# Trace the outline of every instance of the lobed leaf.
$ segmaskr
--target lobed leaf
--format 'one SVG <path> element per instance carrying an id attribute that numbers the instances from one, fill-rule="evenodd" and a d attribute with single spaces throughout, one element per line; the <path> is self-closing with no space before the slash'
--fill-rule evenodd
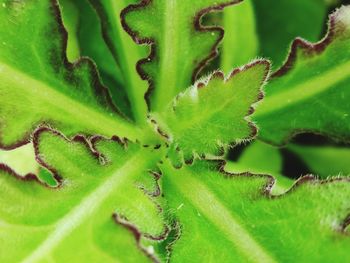
<path id="1" fill-rule="evenodd" d="M 185 88 L 193 84 L 197 74 L 206 63 L 210 59 L 216 56 L 216 47 L 223 36 L 223 30 L 218 27 L 203 27 L 201 23 L 201 18 L 206 14 L 212 11 L 220 10 L 229 5 L 239 2 L 241 0 L 199 0 L 190 2 L 186 1 L 141 0 L 138 4 L 131 5 L 124 9 L 121 15 L 123 25 L 125 29 L 132 37 L 136 43 L 151 45 L 151 52 L 148 58 L 141 60 L 137 65 L 139 73 L 143 79 L 147 79 L 151 84 L 147 96 L 150 100 L 150 109 L 153 111 L 162 111 L 174 97 Z"/>
<path id="2" fill-rule="evenodd" d="M 46 187 L 33 176 L 19 177 L 8 167 L 2 165 L 0 171 L 0 182 L 2 190 L 0 196 L 0 210 L 1 224 L 0 238 L 1 242 L 0 255 L 0 262 L 36 262 L 45 260 L 64 261 L 96 261 L 113 262 L 117 261 L 130 262 L 142 262 L 148 259 L 141 251 L 137 251 L 137 247 L 133 236 L 129 231 L 117 226 L 116 222 L 125 226 L 135 234 L 138 240 L 144 237 L 159 239 L 165 235 L 164 225 L 159 206 L 153 196 L 157 196 L 160 190 L 154 178 L 149 173 L 150 169 L 156 169 L 156 164 L 159 159 L 160 152 L 147 150 L 136 144 L 126 143 L 116 138 L 112 140 L 107 140 L 100 137 L 95 137 L 90 141 L 79 135 L 69 141 L 59 133 L 46 128 L 41 128 L 34 133 L 34 142 L 37 159 L 43 166 L 52 171 L 59 185 L 55 188 Z M 139 228 L 134 227 L 129 221 L 135 223 Z M 147 253 L 149 257 L 156 258 L 151 253 Z M 142 247 L 144 252 L 149 251 Z"/>
<path id="3" fill-rule="evenodd" d="M 205 80 L 200 81 L 182 93 L 174 100 L 173 105 L 169 105 L 166 111 L 161 114 L 153 114 L 154 118 L 175 148 L 179 148 L 183 153 L 186 161 L 193 159 L 193 153 L 221 155 L 223 147 L 254 137 L 256 133 L 256 127 L 249 120 L 248 116 L 254 111 L 252 105 L 262 98 L 261 88 L 264 84 L 269 72 L 269 62 L 265 60 L 258 60 L 249 64 L 244 67 L 233 70 L 229 76 L 225 78 L 222 72 L 216 72 L 210 76 Z"/>
<path id="4" fill-rule="evenodd" d="M 118 135 L 135 140 L 140 133 L 133 125 L 118 114 L 110 103 L 108 93 L 101 84 L 95 66 L 87 59 L 81 59 L 73 64 L 69 63 L 65 55 L 67 34 L 63 27 L 58 6 L 56 1 L 30 1 L 0 0 L 0 19 L 3 23 L 0 29 L 0 41 L 1 45 L 0 60 L 0 117 L 0 147 L 5 148 L 10 148 L 28 141 L 30 133 L 34 130 L 36 126 L 44 122 L 52 125 L 70 135 L 82 132 L 90 134 L 102 134 L 108 136 Z"/>
<path id="5" fill-rule="evenodd" d="M 347 249 L 350 243 L 350 239 L 344 232 L 349 222 L 349 203 L 343 201 L 350 198 L 350 182 L 344 178 L 331 181 L 320 181 L 305 177 L 297 182 L 293 188 L 283 195 L 273 196 L 269 193 L 275 181 L 269 176 L 245 174 L 238 175 L 220 172 L 217 167 L 224 164 L 207 161 L 197 161 L 191 166 L 187 166 L 178 171 L 166 162 L 161 168 L 163 172 L 163 188 L 166 193 L 169 207 L 175 218 L 181 225 L 181 235 L 172 248 L 171 262 L 297 262 L 316 262 L 345 261 L 349 260 Z"/>
<path id="6" fill-rule="evenodd" d="M 349 61 L 350 57 L 349 45 L 350 41 L 350 6 L 344 6 L 330 16 L 329 31 L 325 38 L 320 42 L 313 44 L 299 38 L 293 42 L 290 55 L 284 66 L 274 73 L 272 79 L 266 87 L 266 96 L 264 101 L 258 109 L 254 118 L 260 128 L 260 139 L 273 144 L 283 144 L 296 134 L 306 132 L 311 132 L 326 135 L 344 141 L 349 141 L 350 127 L 349 117 L 350 113 L 350 106 L 347 102 L 348 94 L 348 87 L 350 80 L 350 65 Z"/>

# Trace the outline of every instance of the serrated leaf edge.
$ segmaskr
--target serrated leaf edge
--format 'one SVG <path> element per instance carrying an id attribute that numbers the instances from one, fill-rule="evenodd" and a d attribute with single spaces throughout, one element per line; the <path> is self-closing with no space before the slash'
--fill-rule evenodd
<path id="1" fill-rule="evenodd" d="M 219 79 L 226 83 L 228 81 L 235 77 L 236 75 L 245 71 L 257 65 L 265 65 L 266 69 L 261 82 L 258 94 L 256 101 L 252 103 L 247 113 L 243 118 L 247 123 L 251 130 L 250 135 L 240 141 L 230 142 L 226 144 L 219 142 L 217 143 L 218 149 L 217 153 L 217 157 L 223 157 L 225 153 L 225 145 L 229 148 L 231 148 L 242 143 L 245 143 L 254 139 L 257 135 L 259 129 L 251 119 L 251 117 L 254 113 L 257 105 L 264 97 L 263 89 L 267 82 L 269 78 L 271 65 L 270 61 L 265 59 L 257 59 L 241 67 L 237 67 L 230 72 L 226 78 L 225 75 L 222 71 L 218 70 L 206 77 L 197 81 L 192 87 L 199 89 L 205 88 L 211 80 L 215 79 Z M 170 139 L 170 136 L 162 129 L 157 121 L 149 115 L 149 120 L 154 126 L 156 131 L 164 138 L 168 140 Z M 184 162 L 186 164 L 192 164 L 196 156 L 206 159 L 207 153 L 202 153 L 200 154 L 193 150 L 191 158 L 185 159 Z M 179 93 L 171 103 L 172 107 L 170 108 L 174 111 L 176 111 L 176 104 L 179 99 L 183 93 Z M 176 147 L 177 151 L 180 152 L 181 150 L 177 144 Z M 182 167 L 174 167 L 179 169 Z M 169 147 L 168 143 L 166 146 Z"/>

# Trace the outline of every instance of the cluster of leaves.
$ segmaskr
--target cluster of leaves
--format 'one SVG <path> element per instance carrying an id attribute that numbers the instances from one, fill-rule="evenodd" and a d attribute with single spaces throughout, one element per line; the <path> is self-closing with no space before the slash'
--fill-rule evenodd
<path id="1" fill-rule="evenodd" d="M 350 182 L 346 175 L 350 172 L 347 160 L 350 152 L 347 148 L 307 147 L 289 143 L 295 135 L 305 132 L 319 134 L 342 143 L 350 142 L 350 110 L 348 86 L 350 82 L 350 6 L 342 6 L 330 15 L 326 34 L 320 42 L 312 43 L 300 38 L 292 39 L 298 34 L 315 42 L 323 31 L 330 4 L 320 0 L 306 1 L 213 0 L 199 0 L 193 1 L 169 0 L 0 0 L 0 147 L 4 150 L 0 154 L 0 262 L 81 262 L 165 262 L 234 262 L 320 261 L 349 260 Z M 285 146 L 307 164 L 322 180 L 308 174 L 294 182 L 283 174 L 280 153 L 276 146 Z M 225 162 L 228 149 L 255 140 L 235 162 Z M 203 76 L 203 72 L 214 67 L 222 68 L 225 73 L 216 70 Z M 267 57 L 273 60 L 258 59 L 250 60 L 255 57 Z"/>

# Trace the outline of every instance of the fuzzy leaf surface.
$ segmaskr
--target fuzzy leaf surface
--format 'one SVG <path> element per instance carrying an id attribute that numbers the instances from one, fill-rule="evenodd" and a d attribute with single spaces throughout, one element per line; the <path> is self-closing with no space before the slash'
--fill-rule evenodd
<path id="1" fill-rule="evenodd" d="M 216 46 L 223 36 L 223 30 L 217 27 L 203 27 L 201 24 L 201 19 L 207 12 L 223 9 L 225 6 L 239 2 L 239 0 L 198 0 L 190 2 L 183 0 L 172 0 L 168 1 L 160 0 L 143 0 L 135 5 L 131 5 L 122 12 L 122 18 L 124 27 L 137 43 L 142 44 L 151 44 L 151 53 L 149 57 L 139 62 L 138 67 L 140 73 L 143 79 L 147 79 L 151 82 L 151 86 L 147 96 L 151 94 L 150 101 L 152 111 L 162 111 L 172 99 L 181 91 L 193 84 L 193 81 L 199 71 L 208 60 L 216 55 Z"/>
<path id="2" fill-rule="evenodd" d="M 157 195 L 159 190 L 155 180 L 149 173 L 149 169 L 153 169 L 159 158 L 157 151 L 147 155 L 142 147 L 137 144 L 124 144 L 119 141 L 108 140 L 96 137 L 91 141 L 92 147 L 81 135 L 69 141 L 60 134 L 47 128 L 41 128 L 34 133 L 34 141 L 37 156 L 41 164 L 51 170 L 59 184 L 57 188 L 51 188 L 40 183 L 32 176 L 22 179 L 7 167 L 1 166 L 0 172 L 1 200 L 0 210 L 1 224 L 0 239 L 1 243 L 0 254 L 0 262 L 39 262 L 51 260 L 58 262 L 70 261 L 137 262 L 147 261 L 147 256 L 137 249 L 137 245 L 133 235 L 116 223 L 125 218 L 137 225 L 138 229 L 134 228 L 134 233 L 147 234 L 156 237 L 162 235 L 164 227 L 160 211 L 151 195 Z"/>
<path id="3" fill-rule="evenodd" d="M 69 135 L 81 132 L 111 136 L 116 134 L 133 139 L 137 137 L 137 131 L 133 125 L 117 114 L 109 102 L 109 97 L 104 86 L 102 86 L 95 68 L 89 60 L 85 59 L 79 60 L 74 64 L 70 64 L 65 56 L 66 42 L 66 33 L 63 29 L 58 7 L 56 1 L 28 1 L 0 0 L 0 20 L 2 24 L 0 31 L 1 50 L 0 55 L 0 146 L 7 148 L 28 140 L 28 136 L 39 123 L 46 122 L 54 126 Z"/>
<path id="4" fill-rule="evenodd" d="M 350 104 L 348 103 L 350 78 L 350 6 L 344 6 L 330 16 L 330 24 L 327 36 L 320 43 L 312 44 L 301 39 L 297 39 L 293 42 L 289 58 L 285 65 L 275 73 L 265 89 L 266 95 L 264 101 L 257 110 L 254 119 L 260 128 L 260 139 L 273 144 L 283 144 L 296 134 L 306 132 L 311 132 L 326 135 L 344 141 L 350 141 Z"/>
<path id="5" fill-rule="evenodd" d="M 158 115 L 154 115 L 164 133 L 168 135 L 170 141 L 184 153 L 185 160 L 191 159 L 194 153 L 220 155 L 222 148 L 246 139 L 252 138 L 256 132 L 255 126 L 249 122 L 249 116 L 255 109 L 251 106 L 261 98 L 261 89 L 265 82 L 269 71 L 269 65 L 268 61 L 262 60 L 258 60 L 246 66 L 233 70 L 229 76 L 225 78 L 222 72 L 217 72 L 207 78 L 200 81 L 179 95 L 163 114 Z"/>
<path id="6" fill-rule="evenodd" d="M 198 161 L 192 166 L 183 167 L 179 170 L 166 163 L 160 168 L 163 172 L 163 188 L 167 195 L 169 208 L 181 225 L 179 239 L 173 244 L 171 262 L 178 262 L 313 262 L 346 261 L 350 259 L 347 249 L 350 244 L 350 238 L 343 232 L 348 222 L 350 204 L 344 201 L 350 199 L 350 182 L 345 180 L 325 181 L 319 181 L 305 178 L 297 183 L 288 193 L 275 197 L 271 197 L 270 190 L 274 180 L 270 176 L 264 176 L 223 174 L 217 170 L 218 163 L 205 161 Z"/>

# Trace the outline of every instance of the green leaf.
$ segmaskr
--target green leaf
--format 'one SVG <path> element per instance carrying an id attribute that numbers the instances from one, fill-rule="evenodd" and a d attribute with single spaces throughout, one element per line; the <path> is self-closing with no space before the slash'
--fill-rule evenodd
<path id="1" fill-rule="evenodd" d="M 65 27 L 68 33 L 67 46 L 67 56 L 68 60 L 72 62 L 76 60 L 81 56 L 80 53 L 79 41 L 78 36 L 78 32 L 80 24 L 80 19 L 79 21 L 81 9 L 80 11 L 77 6 L 75 6 L 71 0 L 61 0 L 59 1 L 61 8 L 62 19 Z"/>
<path id="2" fill-rule="evenodd" d="M 259 40 L 259 51 L 258 55 L 272 60 L 274 68 L 279 67 L 283 62 L 288 51 L 288 48 L 293 39 L 299 36 L 310 41 L 318 41 L 324 28 L 324 22 L 326 18 L 328 10 L 328 6 L 327 1 L 319 0 L 310 0 L 306 1 L 302 0 L 281 0 L 277 1 L 273 0 L 252 0 L 255 12 L 256 24 L 256 30 Z"/>
<path id="3" fill-rule="evenodd" d="M 276 184 L 272 191 L 273 194 L 279 194 L 284 192 L 291 187 L 294 181 L 282 174 L 282 170 L 283 166 L 281 153 L 279 149 L 259 141 L 254 141 L 253 143 L 244 149 L 237 161 L 228 161 L 225 167 L 225 171 L 236 173 L 242 173 L 249 172 L 253 174 L 268 174 L 272 176 L 276 179 Z M 289 144 L 286 149 L 294 154 L 303 161 L 313 175 L 323 179 L 327 179 L 342 176 L 350 176 L 350 166 L 348 161 L 350 157 L 350 151 L 347 147 L 324 146 L 309 146 L 293 144 Z M 296 173 L 295 177 L 299 175 Z M 306 173 L 301 176 L 307 175 Z"/>
<path id="4" fill-rule="evenodd" d="M 166 163 L 160 168 L 163 172 L 163 189 L 167 194 L 169 208 L 181 225 L 181 236 L 172 248 L 171 262 L 322 262 L 345 261 L 350 259 L 347 249 L 350 244 L 350 239 L 345 235 L 344 231 L 348 223 L 350 204 L 344 201 L 350 199 L 350 182 L 344 179 L 329 181 L 319 181 L 306 177 L 298 181 L 296 185 L 286 194 L 274 197 L 269 193 L 274 181 L 271 177 L 246 174 L 236 175 L 219 172 L 217 167 L 224 165 L 221 163 L 197 160 L 193 166 L 187 166 L 179 170 Z"/>
<path id="5" fill-rule="evenodd" d="M 348 147 L 316 146 L 304 146 L 293 144 L 288 146 L 288 149 L 298 155 L 307 165 L 314 174 L 322 178 L 327 178 L 340 175 L 343 176 L 350 176 L 350 166 L 349 162 L 350 158 L 350 150 Z"/>
<path id="6" fill-rule="evenodd" d="M 151 83 L 150 89 L 147 95 L 151 94 L 150 101 L 152 111 L 160 111 L 164 109 L 173 98 L 175 96 L 184 89 L 192 84 L 197 74 L 206 63 L 210 59 L 216 56 L 216 47 L 223 36 L 223 29 L 216 27 L 203 27 L 201 24 L 201 18 L 209 12 L 223 9 L 225 6 L 239 2 L 239 0 L 215 0 L 177 1 L 145 0 L 135 5 L 131 5 L 122 12 L 122 20 L 125 30 L 132 36 L 136 43 L 151 45 L 151 52 L 148 58 L 141 60 L 138 64 L 139 71 L 143 79 L 148 79 Z"/>
<path id="7" fill-rule="evenodd" d="M 164 223 L 155 199 L 150 195 L 159 195 L 159 190 L 154 179 L 149 173 L 149 169 L 155 168 L 161 151 L 147 150 L 137 144 L 126 143 L 118 139 L 107 140 L 97 136 L 88 141 L 81 135 L 69 141 L 59 133 L 46 128 L 42 128 L 36 131 L 33 138 L 37 157 L 41 164 L 52 171 L 59 184 L 57 188 L 46 187 L 38 182 L 34 176 L 21 179 L 7 167 L 1 166 L 0 177 L 1 190 L 0 199 L 0 207 L 1 227 L 0 236 L 1 244 L 0 262 L 34 262 L 51 260 L 59 262 L 69 261 L 142 262 L 147 259 L 141 251 L 137 251 L 137 247 L 132 235 L 127 230 L 120 228 L 113 220 L 113 216 L 118 222 L 128 225 L 126 218 L 139 227 L 132 230 L 140 235 L 157 237 L 164 235 Z"/>
<path id="8" fill-rule="evenodd" d="M 272 64 L 274 69 L 281 65 L 288 51 L 288 47 L 294 38 L 298 36 L 308 39 L 311 41 L 317 41 L 321 35 L 329 5 L 326 1 L 314 0 L 307 1 L 299 0 L 292 1 L 286 0 L 277 1 L 271 0 L 245 0 L 237 6 L 226 8 L 223 14 L 223 25 L 225 33 L 222 45 L 221 61 L 221 67 L 225 72 L 234 67 L 242 65 L 248 62 L 257 56 L 268 58 L 273 62 Z"/>
<path id="9" fill-rule="evenodd" d="M 248 147 L 238 161 L 227 165 L 220 159 L 226 149 L 254 138 L 257 130 L 250 118 L 262 94 L 261 88 L 269 76 L 270 62 L 259 59 L 232 72 L 226 77 L 219 70 L 196 82 L 198 74 L 208 61 L 215 57 L 217 47 L 223 36 L 223 30 L 215 25 L 221 16 L 217 14 L 202 24 L 206 14 L 236 3 L 241 0 L 201 0 L 195 1 L 165 0 L 62 0 L 60 7 L 57 0 L 0 0 L 0 148 L 14 148 L 26 142 L 31 143 L 14 151 L 0 152 L 0 262 L 144 262 L 148 261 L 207 262 L 327 262 L 348 261 L 350 210 L 350 179 L 337 177 L 327 181 L 320 181 L 311 176 L 303 177 L 285 194 L 291 182 L 281 176 L 282 161 L 277 148 L 257 142 Z M 349 136 L 347 92 L 349 65 L 350 7 L 344 7 L 331 17 L 330 33 L 322 42 L 313 44 L 298 39 L 294 42 L 289 60 L 275 73 L 267 90 L 267 99 L 256 116 L 261 128 L 261 140 L 279 144 L 294 133 L 308 131 L 322 133 L 345 141 Z M 256 4 L 250 0 L 223 16 L 225 25 L 234 27 L 224 43 L 225 58 L 221 63 L 225 69 L 238 63 L 243 63 L 266 47 L 272 48 L 276 60 L 285 46 L 276 41 L 273 45 L 258 43 L 261 18 L 255 20 Z M 263 11 L 271 15 L 271 19 L 289 17 L 295 10 L 283 16 L 287 2 L 282 0 Z M 309 165 L 322 169 L 330 155 L 317 150 L 317 156 L 309 160 Z M 315 11 L 317 18 L 304 27 L 312 35 L 320 29 L 319 8 Z M 308 15 L 317 0 L 310 0 L 305 11 Z M 299 156 L 311 156 L 313 149 L 303 149 Z M 146 48 L 136 44 L 150 45 L 152 51 L 147 59 Z M 289 36 L 290 30 L 284 25 L 281 33 Z M 346 153 L 337 153 L 338 158 L 347 158 Z M 122 109 L 120 114 L 112 102 Z M 316 165 L 317 158 L 325 163 Z M 228 169 L 240 174 L 229 174 Z M 162 185 L 157 184 L 162 174 Z"/>
<path id="10" fill-rule="evenodd" d="M 216 72 L 206 79 L 201 80 L 191 87 L 179 95 L 163 114 L 159 115 L 154 114 L 154 119 L 159 123 L 160 127 L 174 145 L 182 150 L 186 161 L 193 158 L 193 153 L 218 155 L 222 154 L 222 148 L 235 143 L 252 138 L 256 132 L 255 126 L 249 122 L 249 116 L 254 110 L 252 104 L 256 103 L 261 97 L 261 87 L 263 86 L 269 71 L 269 62 L 265 60 L 258 60 L 244 67 L 235 69 L 225 78 L 222 72 Z"/>
<path id="11" fill-rule="evenodd" d="M 135 68 L 135 66 L 140 59 L 146 56 L 147 48 L 136 45 L 129 36 L 123 29 L 121 22 L 120 15 L 121 11 L 130 4 L 134 4 L 137 0 L 89 0 L 96 10 L 100 18 L 102 29 L 103 37 L 110 51 L 114 61 L 119 67 L 122 86 L 130 103 L 133 118 L 140 123 L 144 123 L 147 115 L 147 108 L 146 101 L 144 97 L 149 85 L 146 81 L 142 81 L 138 73 Z M 104 56 L 98 58 L 97 63 L 104 63 Z M 97 59 L 95 55 L 90 53 L 90 54 L 94 60 Z M 90 42 L 84 42 L 86 46 Z M 113 74 L 113 71 L 108 73 Z M 110 89 L 114 88 L 112 85 Z"/>
<path id="12" fill-rule="evenodd" d="M 53 125 L 68 135 L 81 132 L 91 134 L 102 134 L 108 136 L 117 135 L 135 140 L 140 133 L 134 126 L 116 113 L 109 103 L 109 97 L 104 86 L 100 83 L 98 75 L 94 66 L 88 59 L 82 59 L 73 64 L 68 63 L 65 53 L 66 47 L 66 33 L 62 25 L 58 7 L 55 1 L 36 1 L 24 2 L 0 0 L 0 20 L 2 24 L 0 31 L 0 43 L 1 47 L 0 58 L 0 101 L 1 105 L 0 112 L 0 146 L 6 148 L 28 141 L 28 136 L 38 124 L 45 122 Z M 31 29 L 27 30 L 30 24 Z"/>
<path id="13" fill-rule="evenodd" d="M 244 173 L 248 172 L 252 174 L 267 174 L 271 175 L 276 179 L 276 183 L 272 191 L 273 194 L 279 194 L 284 192 L 291 187 L 294 181 L 282 175 L 283 162 L 281 154 L 278 148 L 269 145 L 259 141 L 255 141 L 246 148 L 236 162 L 228 161 L 225 167 L 224 166 L 225 171 L 233 173 Z"/>
<path id="14" fill-rule="evenodd" d="M 96 12 L 88 0 L 75 1 L 73 0 L 65 0 L 60 2 L 64 25 L 68 32 L 68 43 L 67 54 L 70 59 L 70 53 L 76 54 L 75 59 L 79 56 L 86 56 L 92 59 L 96 64 L 103 83 L 108 89 L 111 95 L 113 102 L 117 105 L 120 111 L 131 119 L 133 119 L 129 100 L 124 89 L 123 76 L 121 71 L 106 43 L 103 37 L 101 21 Z M 78 46 L 79 51 L 73 51 Z"/>
<path id="15" fill-rule="evenodd" d="M 244 0 L 242 3 L 225 9 L 223 13 L 223 26 L 225 30 L 225 34 L 222 42 L 221 63 L 221 68 L 224 72 L 228 72 L 233 68 L 247 63 L 258 55 L 259 41 L 256 29 L 255 15 L 252 0 Z"/>
<path id="16" fill-rule="evenodd" d="M 349 46 L 350 40 L 350 6 L 344 6 L 330 16 L 330 24 L 327 36 L 320 42 L 313 44 L 298 38 L 293 42 L 290 55 L 285 65 L 274 74 L 272 79 L 266 87 L 266 96 L 263 102 L 257 110 L 254 118 L 260 129 L 260 139 L 275 144 L 282 144 L 286 142 L 297 133 L 310 132 L 322 134 L 344 141 L 350 141 L 350 107 L 348 102 L 349 92 L 347 88 L 350 82 L 350 50 Z"/>

